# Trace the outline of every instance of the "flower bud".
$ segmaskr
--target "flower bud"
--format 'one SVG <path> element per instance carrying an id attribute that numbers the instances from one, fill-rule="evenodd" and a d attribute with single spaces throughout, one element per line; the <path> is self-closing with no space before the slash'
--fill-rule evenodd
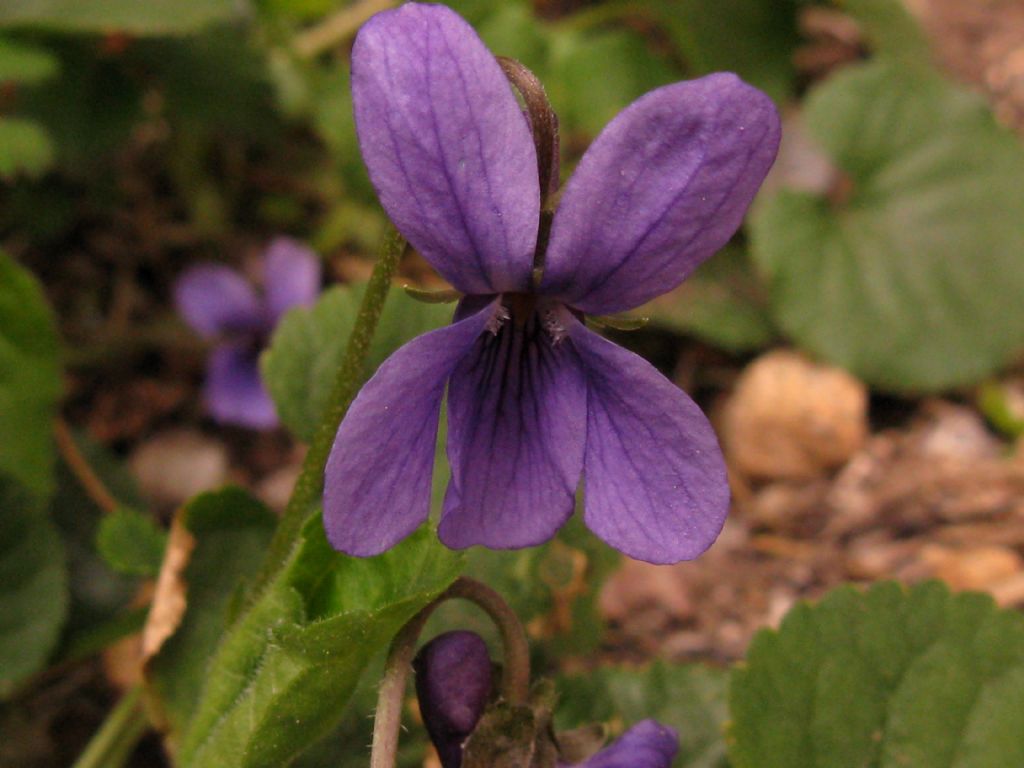
<path id="1" fill-rule="evenodd" d="M 453 631 L 438 636 L 422 647 L 413 662 L 416 678 L 416 688 L 421 714 L 428 733 L 439 755 L 443 768 L 457 768 L 461 766 L 463 745 L 468 736 L 472 733 L 484 711 L 492 690 L 492 666 L 486 644 L 477 634 L 467 631 Z"/>

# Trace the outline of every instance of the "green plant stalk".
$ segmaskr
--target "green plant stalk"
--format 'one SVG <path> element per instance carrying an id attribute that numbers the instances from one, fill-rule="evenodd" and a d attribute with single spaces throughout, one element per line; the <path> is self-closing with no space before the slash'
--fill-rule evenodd
<path id="1" fill-rule="evenodd" d="M 405 247 L 405 240 L 390 226 L 384 238 L 382 251 L 366 289 L 344 358 L 337 372 L 334 385 L 318 429 L 312 440 L 295 487 L 269 546 L 266 559 L 250 594 L 250 599 L 255 598 L 289 559 L 303 525 L 323 492 L 324 469 L 338 428 L 362 382 L 368 353 L 399 261 Z"/>
<path id="2" fill-rule="evenodd" d="M 141 686 L 136 686 L 127 692 L 113 709 L 87 746 L 72 768 L 120 768 L 127 760 L 149 725 L 141 700 L 142 692 Z"/>

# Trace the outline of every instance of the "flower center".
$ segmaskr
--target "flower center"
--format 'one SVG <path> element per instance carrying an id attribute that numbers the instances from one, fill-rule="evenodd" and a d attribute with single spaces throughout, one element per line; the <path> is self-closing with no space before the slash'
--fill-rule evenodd
<path id="1" fill-rule="evenodd" d="M 514 333 L 525 333 L 527 337 L 534 338 L 541 334 L 546 335 L 553 345 L 560 343 L 568 334 L 566 317 L 570 310 L 557 301 L 530 293 L 506 293 L 501 295 L 501 300 L 488 324 L 487 330 L 496 337 L 507 322 Z"/>

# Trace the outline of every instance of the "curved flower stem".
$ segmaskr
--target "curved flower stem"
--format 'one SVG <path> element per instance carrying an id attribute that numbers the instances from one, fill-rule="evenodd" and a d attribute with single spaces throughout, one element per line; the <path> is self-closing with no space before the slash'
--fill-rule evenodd
<path id="1" fill-rule="evenodd" d="M 266 560 L 249 595 L 255 596 L 268 583 L 288 558 L 295 545 L 300 531 L 323 490 L 325 465 L 339 426 L 363 380 L 365 361 L 399 261 L 405 247 L 405 241 L 392 226 L 385 236 L 381 254 L 366 289 L 344 358 L 338 370 L 328 403 L 303 463 L 301 473 L 269 546 Z"/>
<path id="2" fill-rule="evenodd" d="M 504 649 L 504 669 L 502 681 L 502 694 L 505 700 L 515 704 L 526 703 L 529 692 L 530 670 L 529 651 L 525 632 L 517 616 L 499 594 L 480 582 L 461 576 L 442 594 L 413 617 L 397 634 L 391 645 L 379 691 L 374 726 L 370 768 L 395 768 L 406 680 L 415 654 L 420 634 L 427 621 L 437 607 L 447 600 L 455 598 L 469 600 L 486 612 L 499 629 Z"/>
<path id="3" fill-rule="evenodd" d="M 141 686 L 137 686 L 125 694 L 110 713 L 103 724 L 90 741 L 85 750 L 71 768 L 118 768 L 124 764 L 147 729 L 149 725 L 141 700 L 142 690 Z"/>
<path id="4" fill-rule="evenodd" d="M 547 210 L 549 197 L 557 189 L 559 169 L 559 134 L 557 116 L 552 108 L 543 85 L 533 72 L 517 60 L 508 57 L 498 56 L 497 60 L 506 77 L 522 98 L 528 115 L 537 156 L 538 174 L 541 196 L 541 208 Z"/>
<path id="5" fill-rule="evenodd" d="M 529 649 L 525 631 L 517 615 L 498 593 L 481 582 L 462 576 L 443 594 L 442 599 L 460 598 L 472 602 L 485 611 L 500 631 L 504 652 L 504 668 L 502 680 L 502 694 L 505 700 L 514 704 L 524 704 L 528 700 L 530 681 L 530 666 Z"/>

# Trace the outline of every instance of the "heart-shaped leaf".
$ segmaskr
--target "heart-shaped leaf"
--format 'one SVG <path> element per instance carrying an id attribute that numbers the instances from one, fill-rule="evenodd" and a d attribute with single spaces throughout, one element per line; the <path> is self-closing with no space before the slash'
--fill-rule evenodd
<path id="1" fill-rule="evenodd" d="M 757 205 L 751 226 L 752 254 L 769 279 L 772 310 L 780 326 L 799 343 L 826 360 L 846 367 L 872 383 L 890 390 L 932 390 L 972 383 L 1006 363 L 1024 346 L 1024 316 L 1019 306 L 1024 290 L 1024 184 L 1024 145 L 996 123 L 984 102 L 941 80 L 880 60 L 841 71 L 811 93 L 805 108 L 806 124 L 845 175 L 829 198 L 783 190 Z"/>
<path id="2" fill-rule="evenodd" d="M 730 756 L 737 768 L 829 767 L 900 768 L 904 766 L 947 766 L 951 768 L 974 768 L 1024 765 L 1024 615 L 997 609 L 988 596 L 968 593 L 955 596 L 935 581 L 907 590 L 894 583 L 883 583 L 865 592 L 842 586 L 813 606 L 802 603 L 788 614 L 778 631 L 764 631 L 754 638 L 746 663 L 733 672 L 730 694 L 732 719 Z"/>

